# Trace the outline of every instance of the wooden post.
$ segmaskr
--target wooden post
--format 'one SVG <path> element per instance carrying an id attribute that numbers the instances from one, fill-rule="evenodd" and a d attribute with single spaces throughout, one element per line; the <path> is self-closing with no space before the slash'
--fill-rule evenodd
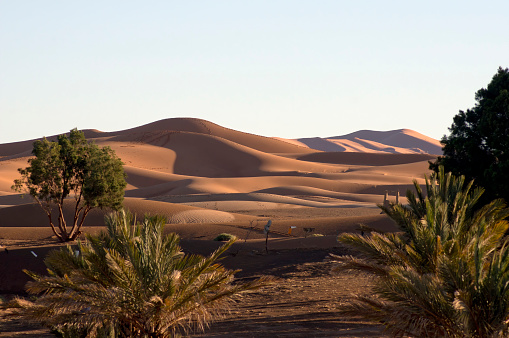
<path id="1" fill-rule="evenodd" d="M 389 207 L 388 195 L 388 191 L 386 189 L 384 196 L 384 204 L 383 202 L 384 207 Z"/>
<path id="2" fill-rule="evenodd" d="M 266 241 L 265 245 L 266 249 L 266 253 L 268 253 L 268 240 L 270 229 L 270 227 L 272 222 L 270 219 L 265 226 L 264 231 L 266 235 Z"/>

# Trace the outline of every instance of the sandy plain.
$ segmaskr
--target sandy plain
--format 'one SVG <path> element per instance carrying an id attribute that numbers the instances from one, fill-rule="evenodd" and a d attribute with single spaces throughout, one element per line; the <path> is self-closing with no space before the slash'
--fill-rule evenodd
<path id="1" fill-rule="evenodd" d="M 180 234 L 184 251 L 207 254 L 220 244 L 212 239 L 224 231 L 240 238 L 223 261 L 227 267 L 243 270 L 236 276 L 243 279 L 269 273 L 280 278 L 275 285 L 246 296 L 232 307 L 231 312 L 195 337 L 258 337 L 262 336 L 377 337 L 382 335 L 381 328 L 356 318 L 343 318 L 337 314 L 338 308 L 354 294 L 370 294 L 370 276 L 355 273 L 338 275 L 334 273 L 327 255 L 350 253 L 336 242 L 336 235 L 345 232 L 359 232 L 361 224 L 382 231 L 394 231 L 394 225 L 377 207 L 387 193 L 392 202 L 398 193 L 403 204 L 405 191 L 412 188 L 412 179 L 423 183 L 424 174 L 428 173 L 428 161 L 434 160 L 439 152 L 439 142 L 413 131 L 404 129 L 388 132 L 361 131 L 341 137 L 289 140 L 259 136 L 222 127 L 207 121 L 188 118 L 177 118 L 159 121 L 132 129 L 115 132 L 85 131 L 86 136 L 100 146 L 110 146 L 123 161 L 128 183 L 123 206 L 140 216 L 147 214 L 161 214 L 168 218 L 167 231 Z M 27 197 L 23 198 L 11 190 L 12 181 L 18 177 L 17 168 L 26 167 L 34 140 L 0 145 L 0 292 L 5 296 L 21 292 L 28 278 L 21 272 L 22 268 L 44 272 L 43 256 L 58 245 L 40 208 Z M 49 332 L 10 320 L 0 325 L 0 338 L 25 334 L 35 337 Z M 85 222 L 84 233 L 96 233 L 102 229 L 105 211 L 93 210 Z M 268 220 L 272 221 L 267 248 L 263 228 Z M 71 212 L 69 203 L 64 212 Z"/>

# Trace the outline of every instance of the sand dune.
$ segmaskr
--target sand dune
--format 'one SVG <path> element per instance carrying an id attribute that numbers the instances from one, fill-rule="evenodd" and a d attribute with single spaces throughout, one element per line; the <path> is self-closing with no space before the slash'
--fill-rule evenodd
<path id="1" fill-rule="evenodd" d="M 170 223 L 178 226 L 201 223 L 213 234 L 223 226 L 234 227 L 252 223 L 254 218 L 265 220 L 272 217 L 285 227 L 297 214 L 304 224 L 316 223 L 329 224 L 323 231 L 334 234 L 348 224 L 348 230 L 359 220 L 345 222 L 344 210 L 370 210 L 369 215 L 381 219 L 375 205 L 382 202 L 388 192 L 392 201 L 399 192 L 403 203 L 406 190 L 412 188 L 412 178 L 422 182 L 424 174 L 428 172 L 428 161 L 435 159 L 440 143 L 416 132 L 406 129 L 387 132 L 362 131 L 339 137 L 289 140 L 259 136 L 229 129 L 207 121 L 188 118 L 175 118 L 155 122 L 131 129 L 113 132 L 85 130 L 86 137 L 101 146 L 110 146 L 122 160 L 128 177 L 125 206 L 140 215 L 147 213 L 165 215 Z M 34 140 L 0 145 L 0 242 L 3 233 L 15 233 L 14 228 L 47 227 L 46 215 L 28 198 L 22 199 L 11 188 L 14 179 L 19 176 L 17 169 L 26 166 Z M 86 226 L 103 226 L 105 211 L 94 210 L 87 219 Z M 65 213 L 70 214 L 71 206 L 66 204 Z"/>
<path id="2" fill-rule="evenodd" d="M 315 152 L 315 153 L 303 155 L 297 158 L 300 160 L 323 163 L 350 165 L 378 166 L 402 164 L 409 163 L 415 163 L 421 161 L 433 160 L 437 157 L 435 155 L 421 154 L 399 154 L 396 156 L 386 153 L 369 153 L 369 157 L 363 152 Z"/>
<path id="3" fill-rule="evenodd" d="M 200 177 L 226 177 L 266 175 L 273 172 L 284 174 L 298 171 L 311 172 L 340 171 L 341 167 L 300 161 L 251 148 L 216 136 L 187 132 L 180 132 L 164 131 L 151 136 L 143 141 L 136 141 L 136 135 L 125 135 L 108 138 L 102 138 L 96 142 L 100 145 L 110 145 L 126 164 L 140 168 L 163 172 Z M 309 153 L 309 149 L 304 149 L 303 154 Z"/>
<path id="4" fill-rule="evenodd" d="M 156 201 L 152 201 L 134 198 L 126 198 L 124 201 L 124 207 L 140 217 L 147 215 L 161 215 L 166 217 L 169 223 L 179 224 L 182 223 L 200 223 L 229 222 L 239 219 L 246 219 L 246 216 L 238 215 L 237 217 L 232 213 L 193 207 L 187 205 Z M 0 229 L 3 227 L 49 227 L 47 216 L 36 203 L 29 203 L 4 208 L 0 208 Z M 104 226 L 104 216 L 111 211 L 107 210 L 93 209 L 86 218 L 84 226 Z M 67 219 L 72 219 L 73 211 L 73 202 L 69 200 L 64 206 L 64 214 Z M 55 225 L 58 220 L 54 219 Z"/>
<path id="5" fill-rule="evenodd" d="M 119 142 L 129 142 L 149 144 L 156 142 L 162 142 L 172 134 L 183 133 L 187 132 L 192 133 L 214 136 L 240 144 L 250 148 L 269 153 L 292 153 L 296 152 L 309 153 L 313 152 L 309 148 L 276 139 L 242 132 L 226 128 L 205 120 L 190 118 L 172 118 L 158 121 L 141 126 L 125 130 L 112 132 L 103 132 L 93 129 L 83 130 L 87 139 L 94 139 L 99 140 L 109 139 L 111 142 L 114 137 Z M 15 143 L 0 144 L 0 157 L 20 154 L 26 151 L 28 156 L 32 149 L 33 140 Z M 45 135 L 50 140 L 55 140 L 57 135 Z"/>
<path id="6" fill-rule="evenodd" d="M 302 138 L 291 141 L 292 144 L 304 146 L 314 149 L 329 152 L 333 152 L 337 151 L 348 152 L 377 153 L 410 154 L 433 154 L 438 155 L 442 154 L 441 143 L 437 140 L 431 138 L 409 129 L 399 129 L 385 132 L 379 131 L 362 130 L 345 135 L 325 138 L 316 137 L 312 138 Z"/>
<path id="7" fill-rule="evenodd" d="M 19 178 L 18 168 L 26 167 L 28 165 L 27 161 L 29 157 L 25 157 L 23 153 L 19 158 L 0 158 L 0 192 L 8 194 L 14 193 L 11 189 L 15 179 Z"/>
<path id="8" fill-rule="evenodd" d="M 274 153 L 313 152 L 307 148 L 272 138 L 246 133 L 226 128 L 205 120 L 190 118 L 173 118 L 155 122 L 138 127 L 119 132 L 109 134 L 121 135 L 131 137 L 135 137 L 145 142 L 146 138 L 159 137 L 159 132 L 166 133 L 166 131 L 185 132 L 190 132 L 214 136 L 228 140 L 263 152 Z"/>

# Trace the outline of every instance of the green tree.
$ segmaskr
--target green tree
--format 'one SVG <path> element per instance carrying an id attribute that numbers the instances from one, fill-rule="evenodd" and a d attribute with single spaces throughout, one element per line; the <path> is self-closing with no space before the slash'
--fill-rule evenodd
<path id="1" fill-rule="evenodd" d="M 476 185 L 484 187 L 486 191 L 484 197 L 486 201 L 498 198 L 509 200 L 509 149 L 509 69 L 499 68 L 486 88 L 480 89 L 475 95 L 476 105 L 466 111 L 460 111 L 454 118 L 453 123 L 449 130 L 451 135 L 443 137 L 443 156 L 439 157 L 435 163 L 430 164 L 430 169 L 437 171 L 439 166 L 443 165 L 446 171 L 450 171 L 457 175 L 464 175 L 469 179 L 475 179 Z"/>
<path id="2" fill-rule="evenodd" d="M 98 236 L 87 236 L 87 242 L 78 242 L 78 250 L 69 246 L 50 253 L 45 261 L 50 276 L 42 276 L 29 272 L 34 281 L 27 283 L 27 291 L 33 295 L 43 294 L 34 301 L 15 299 L 10 305 L 18 308 L 18 313 L 26 318 L 38 321 L 53 327 L 87 331 L 88 336 L 93 336 L 98 332 L 115 332 L 116 336 L 139 337 L 168 337 L 185 332 L 191 328 L 203 329 L 217 315 L 223 312 L 234 296 L 244 291 L 258 288 L 270 282 L 271 278 L 265 277 L 245 282 L 233 282 L 236 271 L 226 269 L 216 261 L 233 244 L 234 240 L 228 242 L 207 257 L 184 254 L 179 245 L 179 237 L 175 234 L 163 235 L 165 219 L 161 217 L 147 217 L 141 224 L 136 224 L 131 214 L 121 211 L 109 216 L 106 221 L 108 231 Z"/>
<path id="3" fill-rule="evenodd" d="M 115 210 L 119 209 L 122 205 L 126 183 L 122 163 L 111 148 L 107 147 L 100 148 L 95 144 L 87 142 L 83 133 L 73 128 L 68 136 L 64 135 L 58 136 L 57 142 L 50 142 L 46 138 L 34 142 L 32 153 L 34 157 L 28 160 L 29 167 L 17 169 L 22 177 L 14 181 L 13 189 L 17 191 L 30 194 L 46 213 L 51 227 L 58 239 L 62 241 L 73 241 L 80 233 L 80 229 L 89 211 L 94 208 L 111 208 Z M 64 217 L 64 204 L 69 196 L 74 197 L 74 211 L 70 226 Z"/>
<path id="4" fill-rule="evenodd" d="M 336 257 L 341 263 L 340 269 L 353 269 L 371 272 L 376 276 L 374 291 L 376 297 L 359 297 L 343 310 L 347 313 L 360 314 L 368 319 L 385 325 L 388 331 L 397 336 L 440 337 L 506 337 L 509 333 L 509 241 L 504 235 L 509 228 L 509 224 L 505 219 L 509 214 L 501 198 L 481 207 L 476 206 L 483 192 L 481 188 L 472 188 L 472 182 L 465 184 L 465 178 L 445 173 L 441 166 L 438 172 L 426 178 L 426 195 L 414 180 L 416 192 L 407 191 L 408 205 L 395 204 L 381 209 L 399 226 L 400 232 L 384 234 L 374 233 L 368 237 L 354 234 L 343 234 L 338 237 L 339 241 L 359 251 L 360 257 Z"/>

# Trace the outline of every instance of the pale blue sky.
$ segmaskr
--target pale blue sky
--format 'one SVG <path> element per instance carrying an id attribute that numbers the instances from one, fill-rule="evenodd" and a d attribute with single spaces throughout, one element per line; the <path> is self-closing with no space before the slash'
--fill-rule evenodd
<path id="1" fill-rule="evenodd" d="M 230 128 L 261 135 L 287 137 L 335 136 L 363 129 L 386 130 L 409 128 L 437 139 L 445 134 L 458 110 L 474 106 L 474 92 L 487 85 L 499 66 L 509 67 L 509 1 L 310 1 L 287 0 L 255 1 L 49 1 L 0 0 L 0 144 L 62 133 L 75 127 L 111 131 L 124 129 L 171 117 L 199 117 Z"/>

